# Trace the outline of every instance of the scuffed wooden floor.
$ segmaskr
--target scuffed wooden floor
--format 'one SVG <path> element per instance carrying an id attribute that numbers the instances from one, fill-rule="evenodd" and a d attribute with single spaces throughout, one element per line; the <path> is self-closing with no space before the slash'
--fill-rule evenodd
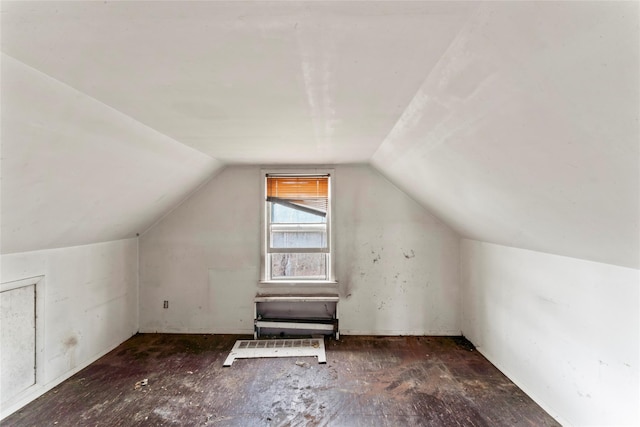
<path id="1" fill-rule="evenodd" d="M 314 358 L 254 359 L 236 360 L 231 368 L 221 367 L 236 339 L 248 339 L 244 336 L 141 334 L 133 337 L 110 353 L 2 422 L 3 426 L 296 426 L 558 426 L 555 421 L 475 350 L 467 340 L 457 337 L 344 337 L 339 341 L 326 339 L 327 363 L 321 366 Z M 135 389 L 135 383 L 148 378 L 148 385 Z"/>

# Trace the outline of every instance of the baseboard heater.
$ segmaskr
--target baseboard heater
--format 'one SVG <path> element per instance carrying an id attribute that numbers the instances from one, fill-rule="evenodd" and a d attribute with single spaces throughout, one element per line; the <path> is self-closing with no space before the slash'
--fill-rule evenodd
<path id="1" fill-rule="evenodd" d="M 339 295 L 333 294 L 296 295 L 288 294 L 286 295 L 257 295 L 254 300 L 254 338 L 258 339 L 264 331 L 284 330 L 291 331 L 307 331 L 313 334 L 330 334 L 339 340 L 339 330 L 338 309 Z"/>

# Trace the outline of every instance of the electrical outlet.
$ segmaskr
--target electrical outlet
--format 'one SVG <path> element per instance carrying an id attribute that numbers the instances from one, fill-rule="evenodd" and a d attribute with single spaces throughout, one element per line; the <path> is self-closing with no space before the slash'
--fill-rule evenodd
<path id="1" fill-rule="evenodd" d="M 164 300 L 163 307 L 164 309 L 168 309 L 169 305 L 169 302 L 166 300 Z"/>

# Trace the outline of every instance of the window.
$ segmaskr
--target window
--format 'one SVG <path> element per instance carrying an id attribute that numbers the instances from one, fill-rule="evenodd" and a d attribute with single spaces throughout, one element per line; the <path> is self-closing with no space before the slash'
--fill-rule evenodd
<path id="1" fill-rule="evenodd" d="M 311 173 L 263 173 L 264 185 L 264 228 L 262 264 L 263 281 L 270 282 L 332 282 L 331 219 L 331 173 Z"/>

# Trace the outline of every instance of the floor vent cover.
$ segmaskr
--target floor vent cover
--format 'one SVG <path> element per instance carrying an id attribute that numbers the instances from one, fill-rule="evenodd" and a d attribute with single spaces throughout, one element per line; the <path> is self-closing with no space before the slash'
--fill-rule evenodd
<path id="1" fill-rule="evenodd" d="M 235 344 L 225 361 L 223 366 L 231 366 L 235 359 L 254 358 L 281 357 L 307 357 L 316 356 L 318 359 L 318 363 L 326 363 L 326 359 L 324 342 L 324 338 L 307 338 L 305 339 L 283 339 L 261 340 L 238 340 Z"/>

